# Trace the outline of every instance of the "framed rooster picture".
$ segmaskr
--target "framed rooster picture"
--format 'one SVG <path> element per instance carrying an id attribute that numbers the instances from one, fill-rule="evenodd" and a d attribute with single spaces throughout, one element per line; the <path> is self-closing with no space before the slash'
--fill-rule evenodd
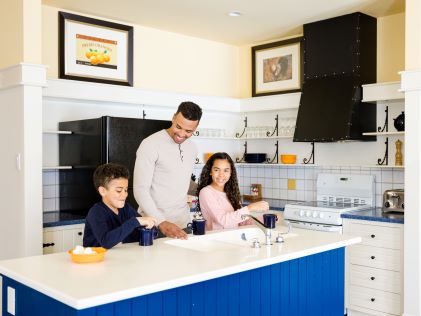
<path id="1" fill-rule="evenodd" d="M 252 97 L 286 93 L 297 92 L 301 91 L 303 75 L 302 37 L 300 37 L 252 47 Z"/>

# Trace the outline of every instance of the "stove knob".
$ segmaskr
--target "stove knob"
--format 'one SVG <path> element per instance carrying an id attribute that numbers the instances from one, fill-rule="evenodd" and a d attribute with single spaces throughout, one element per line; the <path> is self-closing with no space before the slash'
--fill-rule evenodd
<path id="1" fill-rule="evenodd" d="M 304 216 L 305 212 L 302 210 L 299 211 L 299 216 L 302 217 Z"/>
<path id="2" fill-rule="evenodd" d="M 312 212 L 311 211 L 307 211 L 306 213 L 306 217 L 310 217 Z"/>
<path id="3" fill-rule="evenodd" d="M 314 218 L 318 217 L 318 215 L 319 215 L 317 211 L 315 211 L 315 213 L 314 211 L 312 215 L 313 217 Z"/>
<path id="4" fill-rule="evenodd" d="M 320 218 L 324 218 L 324 214 L 322 213 L 320 213 L 319 216 Z"/>

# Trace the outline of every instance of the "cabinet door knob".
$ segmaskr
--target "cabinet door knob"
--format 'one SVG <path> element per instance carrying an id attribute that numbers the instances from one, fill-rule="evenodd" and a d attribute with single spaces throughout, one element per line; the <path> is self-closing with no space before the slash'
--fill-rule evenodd
<path id="1" fill-rule="evenodd" d="M 371 298 L 371 301 L 374 302 L 375 300 L 375 298 Z"/>
<path id="2" fill-rule="evenodd" d="M 375 277 L 370 277 L 371 280 L 375 280 Z"/>
<path id="3" fill-rule="evenodd" d="M 375 235 L 373 234 L 372 233 L 371 238 L 375 238 Z"/>
<path id="4" fill-rule="evenodd" d="M 374 260 L 375 258 L 375 256 L 371 256 L 370 258 Z"/>
<path id="5" fill-rule="evenodd" d="M 78 235 L 81 236 L 82 236 L 83 233 L 82 232 L 78 232 Z"/>

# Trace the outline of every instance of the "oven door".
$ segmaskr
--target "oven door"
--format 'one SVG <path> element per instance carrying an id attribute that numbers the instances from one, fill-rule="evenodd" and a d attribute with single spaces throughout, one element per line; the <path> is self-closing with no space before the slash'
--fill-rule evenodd
<path id="1" fill-rule="evenodd" d="M 290 223 L 292 227 L 296 227 L 297 228 L 313 230 L 329 232 L 342 234 L 342 225 L 333 225 L 318 223 L 305 222 L 303 221 L 289 220 Z"/>

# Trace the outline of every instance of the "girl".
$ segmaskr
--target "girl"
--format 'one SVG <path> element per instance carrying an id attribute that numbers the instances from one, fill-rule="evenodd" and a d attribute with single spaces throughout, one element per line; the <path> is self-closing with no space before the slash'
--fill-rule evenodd
<path id="1" fill-rule="evenodd" d="M 240 216 L 251 213 L 249 211 L 267 211 L 269 207 L 268 203 L 264 201 L 256 202 L 241 208 L 241 201 L 236 172 L 233 161 L 229 155 L 225 153 L 214 153 L 208 160 L 202 171 L 199 181 L 197 194 L 199 198 L 198 203 L 199 211 L 201 211 L 203 216 L 206 220 L 206 229 L 209 230 L 235 228 L 239 225 L 244 224 L 252 224 L 247 220 L 243 220 Z"/>

